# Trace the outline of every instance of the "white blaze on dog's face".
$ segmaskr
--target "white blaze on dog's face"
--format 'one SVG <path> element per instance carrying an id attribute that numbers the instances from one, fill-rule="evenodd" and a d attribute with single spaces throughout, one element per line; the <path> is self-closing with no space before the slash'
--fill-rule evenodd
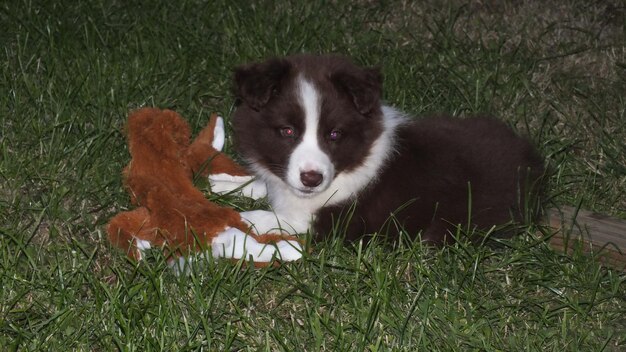
<path id="1" fill-rule="evenodd" d="M 304 117 L 304 129 L 299 143 L 292 151 L 287 164 L 287 172 L 285 180 L 295 193 L 300 196 L 309 196 L 326 190 L 334 177 L 334 166 L 329 156 L 320 147 L 318 140 L 318 124 L 320 116 L 320 97 L 313 84 L 302 77 L 298 77 L 297 82 L 297 92 L 299 103 L 302 109 Z"/>
<path id="2" fill-rule="evenodd" d="M 280 59 L 274 59 L 261 63 L 240 67 L 235 72 L 236 93 L 241 102 L 232 118 L 235 139 L 238 150 L 258 175 L 269 181 L 278 179 L 298 197 L 309 198 L 325 192 L 333 192 L 334 183 L 340 175 L 349 175 L 365 167 L 374 144 L 384 129 L 380 104 L 381 80 L 379 70 L 357 67 L 342 57 L 301 55 Z"/>

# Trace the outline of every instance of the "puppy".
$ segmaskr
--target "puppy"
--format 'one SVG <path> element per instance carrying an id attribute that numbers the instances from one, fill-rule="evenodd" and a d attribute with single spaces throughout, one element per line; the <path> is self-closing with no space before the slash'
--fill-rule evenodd
<path id="1" fill-rule="evenodd" d="M 358 67 L 346 58 L 335 56 L 296 55 L 237 67 L 234 76 L 238 105 L 232 117 L 236 148 L 258 180 L 255 186 L 258 194 L 267 195 L 272 211 L 246 211 L 241 215 L 261 233 L 282 231 L 291 234 L 304 233 L 311 230 L 319 240 L 337 231 L 348 240 L 355 240 L 376 234 L 393 240 L 401 231 L 435 244 L 452 243 L 461 229 L 487 230 L 527 219 L 527 209 L 540 192 L 544 167 L 542 158 L 527 140 L 517 135 L 503 123 L 493 118 L 479 117 L 462 119 L 443 116 L 413 119 L 381 102 L 382 76 L 378 69 Z"/>

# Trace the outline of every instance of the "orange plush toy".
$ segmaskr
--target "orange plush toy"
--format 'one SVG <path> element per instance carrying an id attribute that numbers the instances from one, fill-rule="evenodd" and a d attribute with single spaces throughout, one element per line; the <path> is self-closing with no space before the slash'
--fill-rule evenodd
<path id="1" fill-rule="evenodd" d="M 211 249 L 213 258 L 252 259 L 256 265 L 265 265 L 276 259 L 280 261 L 290 261 L 300 259 L 302 251 L 300 243 L 295 237 L 272 234 L 251 234 L 249 226 L 241 218 L 238 212 L 231 208 L 219 206 L 205 198 L 204 194 L 192 183 L 194 173 L 230 175 L 234 178 L 250 178 L 245 171 L 220 151 L 224 142 L 223 120 L 215 115 L 211 117 L 207 126 L 190 145 L 190 126 L 174 111 L 145 108 L 131 114 L 128 121 L 128 142 L 132 159 L 124 171 L 125 184 L 131 196 L 131 202 L 138 207 L 133 210 L 120 213 L 110 220 L 107 230 L 111 243 L 127 252 L 129 257 L 141 260 L 143 250 L 153 247 L 162 247 L 177 271 L 182 268 L 178 265 L 192 260 L 190 255 Z"/>

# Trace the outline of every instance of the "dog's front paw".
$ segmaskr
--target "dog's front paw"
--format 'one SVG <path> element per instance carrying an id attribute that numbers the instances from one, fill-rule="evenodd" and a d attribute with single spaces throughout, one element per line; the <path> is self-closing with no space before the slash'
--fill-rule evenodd
<path id="1" fill-rule="evenodd" d="M 256 263 L 268 263 L 275 259 L 282 261 L 294 261 L 302 258 L 302 246 L 298 241 L 292 240 L 283 240 L 276 243 L 259 243 L 252 237 L 235 228 L 228 228 L 213 239 L 211 246 L 212 252 L 214 258 L 247 259 L 251 259 Z"/>
<path id="2" fill-rule="evenodd" d="M 278 254 L 278 258 L 283 261 L 294 261 L 299 260 L 302 256 L 303 250 L 302 246 L 300 242 L 295 240 L 284 240 L 276 243 Z"/>

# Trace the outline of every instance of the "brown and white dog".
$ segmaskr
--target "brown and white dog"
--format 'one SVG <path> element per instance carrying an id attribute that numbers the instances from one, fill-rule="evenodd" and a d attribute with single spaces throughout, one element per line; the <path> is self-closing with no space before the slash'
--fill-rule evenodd
<path id="1" fill-rule="evenodd" d="M 339 226 L 348 241 L 376 233 L 393 238 L 401 231 L 437 244 L 451 242 L 459 224 L 466 228 L 488 229 L 524 219 L 526 203 L 535 198 L 528 197 L 529 191 L 538 190 L 544 168 L 542 159 L 528 141 L 518 136 L 501 121 L 485 117 L 466 118 L 435 117 L 412 119 L 381 102 L 382 77 L 378 69 L 358 67 L 345 58 L 337 56 L 296 55 L 238 67 L 235 71 L 235 90 L 239 103 L 232 117 L 236 147 L 258 179 L 246 188 L 260 196 L 267 194 L 272 211 L 257 210 L 242 213 L 242 217 L 257 228 L 258 233 L 280 231 L 295 234 L 311 231 L 321 240 Z M 228 180 L 217 177 L 211 181 L 215 191 L 227 191 L 233 188 Z"/>

